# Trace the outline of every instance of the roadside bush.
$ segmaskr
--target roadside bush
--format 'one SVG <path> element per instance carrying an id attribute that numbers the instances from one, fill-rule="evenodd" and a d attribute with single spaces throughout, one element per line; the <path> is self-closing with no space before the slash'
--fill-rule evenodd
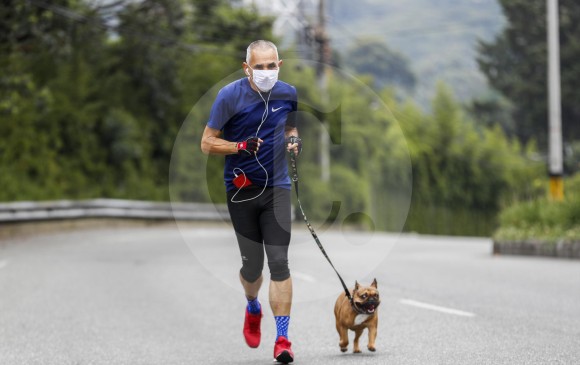
<path id="1" fill-rule="evenodd" d="M 518 203 L 502 211 L 499 218 L 500 226 L 493 237 L 498 240 L 520 241 L 525 240 L 543 240 L 554 242 L 562 239 L 567 240 L 580 240 L 580 173 L 565 180 L 565 199 L 561 202 L 553 202 L 543 198 Z"/>

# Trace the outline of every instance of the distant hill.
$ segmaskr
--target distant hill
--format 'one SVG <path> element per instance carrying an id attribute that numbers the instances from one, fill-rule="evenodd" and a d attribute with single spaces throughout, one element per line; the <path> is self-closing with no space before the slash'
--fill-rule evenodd
<path id="1" fill-rule="evenodd" d="M 414 97 L 421 105 L 427 105 L 434 91 L 437 80 L 441 80 L 450 85 L 459 99 L 466 100 L 486 92 L 487 88 L 485 78 L 479 71 L 475 60 L 477 39 L 491 40 L 504 26 L 505 20 L 497 0 L 360 0 L 356 2 L 344 0 L 337 0 L 328 2 L 329 26 L 332 38 L 332 46 L 339 51 L 345 49 L 359 38 L 370 37 L 378 37 L 386 41 L 389 47 L 404 54 L 410 59 L 412 70 L 416 73 L 418 84 Z"/>
<path id="2" fill-rule="evenodd" d="M 450 85 L 460 100 L 468 100 L 487 91 L 485 78 L 479 71 L 475 61 L 477 38 L 490 40 L 504 27 L 505 19 L 496 0 L 327 0 L 328 27 L 332 38 L 331 43 L 335 50 L 342 53 L 354 42 L 361 38 L 374 37 L 384 40 L 390 48 L 407 56 L 411 62 L 411 67 L 417 77 L 417 87 L 412 97 L 421 105 L 428 106 L 438 79 Z M 299 11 L 290 5 L 298 0 L 285 1 L 275 0 L 244 0 L 246 4 L 253 3 L 266 12 L 286 19 L 295 15 Z M 302 11 L 314 22 L 317 0 L 302 0 Z M 287 29 L 284 34 L 295 34 Z"/>

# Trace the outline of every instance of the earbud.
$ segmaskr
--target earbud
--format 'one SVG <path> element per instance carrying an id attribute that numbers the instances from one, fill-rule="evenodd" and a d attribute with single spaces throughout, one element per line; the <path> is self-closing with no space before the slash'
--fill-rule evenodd
<path id="1" fill-rule="evenodd" d="M 250 76 L 250 74 L 247 68 L 245 70 L 245 74 L 248 76 Z"/>

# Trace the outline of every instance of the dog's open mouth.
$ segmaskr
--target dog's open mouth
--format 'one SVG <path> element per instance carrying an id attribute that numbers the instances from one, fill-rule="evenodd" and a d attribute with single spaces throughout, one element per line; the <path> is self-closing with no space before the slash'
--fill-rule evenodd
<path id="1" fill-rule="evenodd" d="M 365 309 L 367 313 L 371 314 L 375 312 L 376 308 L 376 305 L 374 304 L 367 304 L 369 305 L 365 305 Z"/>
<path id="2" fill-rule="evenodd" d="M 367 314 L 373 314 L 376 310 L 380 302 L 366 302 L 368 303 L 363 303 L 359 305 Z"/>

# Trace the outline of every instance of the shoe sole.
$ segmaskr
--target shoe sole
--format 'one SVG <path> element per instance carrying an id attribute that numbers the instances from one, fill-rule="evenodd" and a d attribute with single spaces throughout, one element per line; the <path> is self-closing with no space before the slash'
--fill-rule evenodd
<path id="1" fill-rule="evenodd" d="M 286 364 L 293 362 L 293 358 L 291 354 L 287 351 L 285 350 L 276 357 L 275 361 L 277 361 L 281 363 Z"/>
<path id="2" fill-rule="evenodd" d="M 248 347 L 253 349 L 258 348 L 260 344 L 258 344 L 254 346 L 250 345 L 246 340 L 246 343 Z"/>
<path id="3" fill-rule="evenodd" d="M 260 344 L 260 342 L 254 346 L 249 343 L 248 342 L 247 340 L 245 341 L 248 347 L 253 348 L 258 348 Z"/>

